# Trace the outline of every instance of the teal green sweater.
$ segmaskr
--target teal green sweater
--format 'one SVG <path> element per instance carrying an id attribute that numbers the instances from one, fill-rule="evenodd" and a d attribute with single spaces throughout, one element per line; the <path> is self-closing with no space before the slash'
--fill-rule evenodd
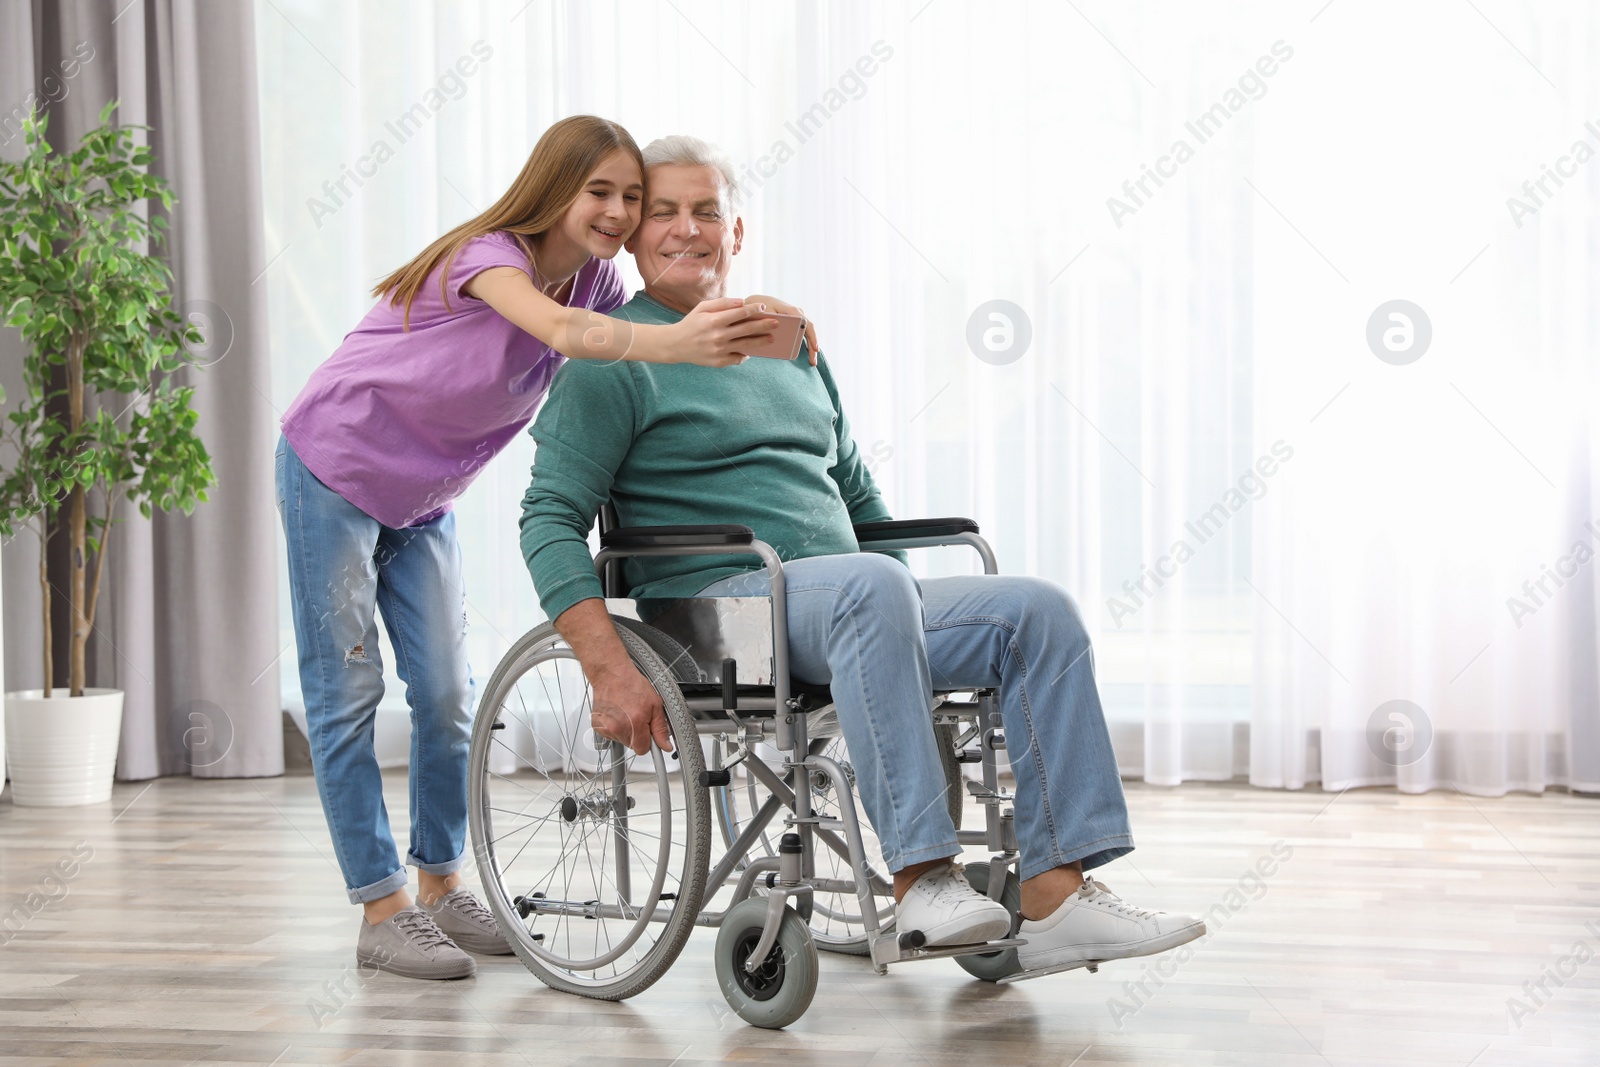
<path id="1" fill-rule="evenodd" d="M 714 369 L 692 365 L 570 360 L 561 368 L 530 431 L 538 446 L 530 486 L 523 500 L 520 544 L 546 615 L 553 620 L 580 600 L 603 595 L 586 538 L 601 505 L 610 499 L 623 526 L 731 523 L 749 526 L 784 559 L 860 551 L 851 524 L 891 518 L 853 440 L 825 359 L 812 368 L 805 348 L 793 362 L 756 357 L 737 367 Z M 714 581 L 763 566 L 756 556 L 633 557 L 624 564 L 624 577 L 634 597 L 690 597 Z M 666 325 L 684 317 L 641 292 L 612 315 L 630 321 Z"/>

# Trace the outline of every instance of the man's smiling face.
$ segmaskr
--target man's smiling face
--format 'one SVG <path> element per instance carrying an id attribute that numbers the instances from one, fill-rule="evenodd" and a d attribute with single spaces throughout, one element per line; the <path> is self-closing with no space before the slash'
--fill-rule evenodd
<path id="1" fill-rule="evenodd" d="M 650 167 L 646 176 L 646 195 L 642 221 L 624 247 L 634 255 L 649 296 L 677 310 L 688 312 L 698 302 L 723 295 L 732 256 L 739 252 L 742 240 L 742 220 L 733 216 L 721 175 L 714 167 L 665 164 Z"/>

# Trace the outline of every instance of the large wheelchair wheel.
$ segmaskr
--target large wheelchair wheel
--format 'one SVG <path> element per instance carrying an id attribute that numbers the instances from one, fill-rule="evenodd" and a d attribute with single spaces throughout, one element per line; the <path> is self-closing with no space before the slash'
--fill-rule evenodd
<path id="1" fill-rule="evenodd" d="M 620 626 L 617 633 L 634 662 L 661 696 L 673 737 L 675 756 L 654 747 L 642 757 L 594 735 L 591 725 L 591 691 L 574 653 L 550 623 L 525 634 L 502 660 L 487 685 L 475 721 L 469 758 L 469 822 L 483 890 L 503 933 L 528 969 L 553 988 L 597 999 L 622 1000 L 646 990 L 671 966 L 691 931 L 703 896 L 710 837 L 709 805 L 700 778 L 704 762 L 694 723 L 663 661 L 638 636 Z"/>
<path id="2" fill-rule="evenodd" d="M 854 891 L 835 892 L 818 889 L 812 895 L 809 925 L 818 950 L 865 957 L 870 951 L 860 900 Z M 839 763 L 851 785 L 850 795 L 842 801 L 854 805 L 859 817 L 865 856 L 870 870 L 881 877 L 887 888 L 893 881 L 883 858 L 880 843 L 862 807 L 853 767 L 835 716 L 830 711 L 814 716 L 808 724 L 811 754 L 824 754 Z M 741 786 L 737 781 L 713 793 L 713 805 L 726 846 L 736 839 L 753 813 L 757 812 L 771 793 L 755 776 L 747 773 Z M 815 875 L 821 879 L 852 882 L 855 877 L 843 831 L 819 829 L 813 833 Z M 959 831 L 965 791 L 954 749 L 957 726 L 940 724 L 934 728 L 946 776 L 948 813 Z M 810 776 L 812 814 L 837 819 L 841 800 L 830 778 L 819 774 Z M 884 932 L 894 924 L 895 906 L 891 892 L 875 898 L 879 929 Z M 784 829 L 780 819 L 774 819 L 772 833 L 764 834 L 756 849 L 775 856 L 775 841 Z"/>

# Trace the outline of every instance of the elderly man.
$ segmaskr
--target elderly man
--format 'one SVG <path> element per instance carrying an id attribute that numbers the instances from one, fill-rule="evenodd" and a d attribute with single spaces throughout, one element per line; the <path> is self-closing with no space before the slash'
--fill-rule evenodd
<path id="1" fill-rule="evenodd" d="M 1073 600 L 1054 583 L 1028 577 L 976 576 L 916 581 L 901 559 L 860 551 L 851 525 L 891 518 L 851 436 L 827 362 L 803 352 L 793 360 L 754 359 L 734 368 L 577 361 L 564 365 L 531 431 L 539 449 L 523 506 L 521 545 L 545 610 L 571 645 L 592 685 L 594 728 L 640 752 L 671 741 L 659 698 L 629 660 L 608 619 L 586 538 L 598 508 L 612 500 L 624 526 L 723 523 L 747 524 L 786 559 L 791 668 L 796 678 L 830 686 L 865 808 L 893 875 L 899 929 L 920 929 L 932 945 L 964 944 L 1006 936 L 1010 918 L 1003 907 L 973 890 L 950 859 L 961 851 L 943 799 L 945 784 L 929 711 L 933 689 L 998 687 L 1016 782 L 1022 884 L 1021 965 L 1037 975 L 1084 962 L 1160 953 L 1202 935 L 1199 919 L 1133 908 L 1085 873 L 1133 850 L 1126 807 L 1094 679 L 1088 638 Z M 648 284 L 615 316 L 636 322 L 674 323 L 701 300 L 723 295 L 728 270 L 744 238 L 732 166 L 710 145 L 682 136 L 658 140 L 646 148 L 647 186 L 641 224 L 626 244 Z M 765 595 L 769 580 L 751 556 L 633 558 L 624 571 L 635 597 Z"/>

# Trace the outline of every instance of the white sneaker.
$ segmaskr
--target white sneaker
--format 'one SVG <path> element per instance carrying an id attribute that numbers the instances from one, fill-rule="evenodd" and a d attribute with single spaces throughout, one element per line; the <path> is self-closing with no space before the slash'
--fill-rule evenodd
<path id="1" fill-rule="evenodd" d="M 1166 951 L 1205 935 L 1204 921 L 1191 915 L 1150 911 L 1128 905 L 1105 885 L 1087 876 L 1082 887 L 1046 918 L 1038 921 L 1022 920 L 1018 936 L 1028 942 L 1017 950 L 1023 971 L 1055 971 L 1108 960 L 1148 955 Z"/>
<path id="2" fill-rule="evenodd" d="M 896 910 L 896 929 L 902 932 L 920 931 L 924 935 L 926 947 L 979 943 L 1006 937 L 1011 929 L 1011 914 L 1005 907 L 973 889 L 960 869 L 951 863 L 924 873 L 908 890 Z"/>

